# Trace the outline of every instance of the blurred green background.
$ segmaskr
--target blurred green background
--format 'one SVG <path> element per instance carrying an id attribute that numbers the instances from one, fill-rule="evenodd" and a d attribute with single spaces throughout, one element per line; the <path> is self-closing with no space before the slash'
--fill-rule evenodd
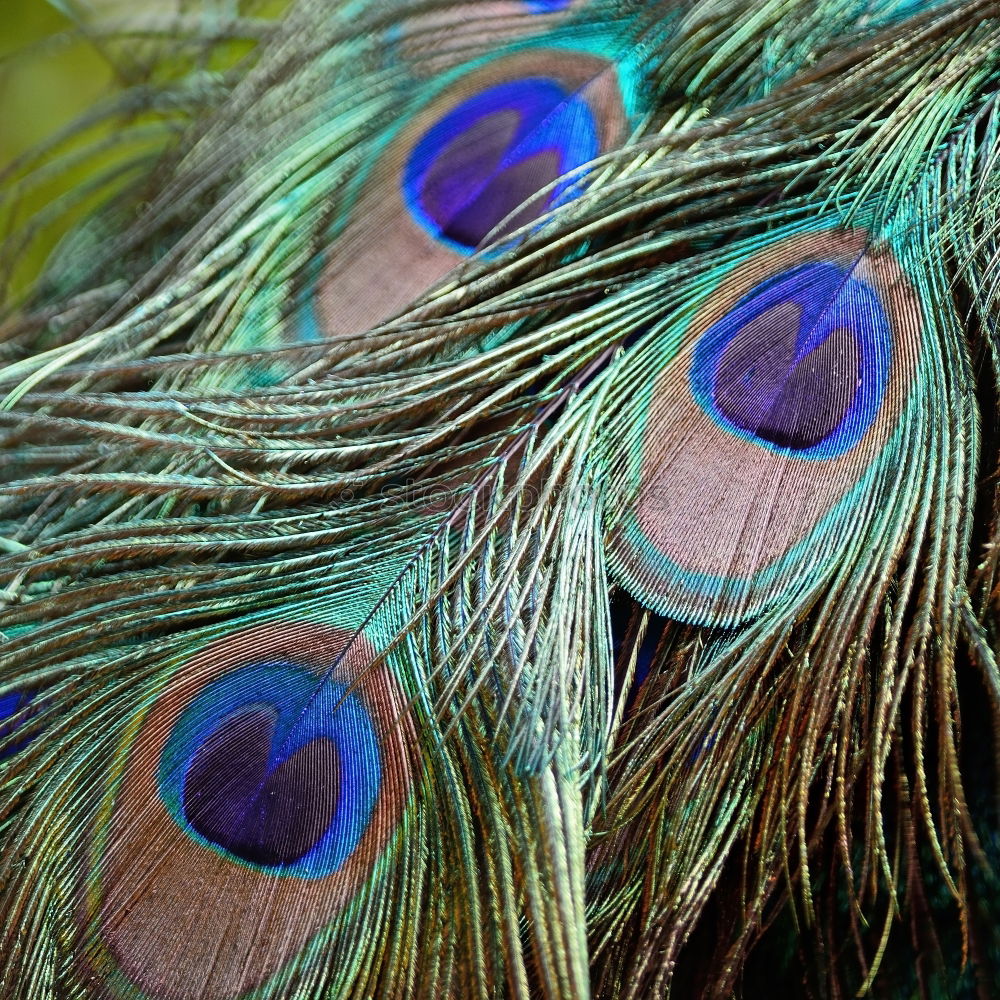
<path id="1" fill-rule="evenodd" d="M 113 85 L 112 71 L 92 45 L 76 36 L 70 19 L 45 0 L 2 0 L 0 18 L 0 166 L 5 166 L 16 156 L 75 118 Z"/>
<path id="2" fill-rule="evenodd" d="M 139 178 L 184 120 L 180 112 L 169 123 L 160 112 L 129 97 L 130 110 L 106 114 L 30 164 L 18 160 L 85 114 L 110 102 L 102 100 L 129 89 L 138 94 L 171 85 L 193 71 L 218 80 L 255 49 L 253 43 L 230 26 L 263 23 L 282 12 L 287 0 L 0 0 L 0 308 L 28 291 L 58 239 L 79 220 L 115 195 L 129 178 Z"/>
<path id="3" fill-rule="evenodd" d="M 0 0 L 0 172 L 14 163 L 16 159 L 70 123 L 116 87 L 116 82 L 109 62 L 79 32 L 70 18 L 45 0 Z M 67 212 L 26 243 L 21 237 L 28 219 L 86 180 L 95 164 L 77 163 L 59 171 L 49 182 L 26 191 L 19 183 L 18 173 L 0 173 L 0 240 L 13 246 L 13 258 L 6 257 L 3 267 L 3 285 L 0 289 L 0 306 L 19 297 L 31 284 L 56 242 L 86 207 Z"/>

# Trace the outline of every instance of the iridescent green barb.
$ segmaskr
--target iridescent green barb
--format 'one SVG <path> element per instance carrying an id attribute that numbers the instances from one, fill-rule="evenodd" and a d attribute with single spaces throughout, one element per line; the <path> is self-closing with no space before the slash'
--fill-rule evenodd
<path id="1" fill-rule="evenodd" d="M 185 4 L 163 20 L 91 3 L 66 7 L 116 68 L 122 89 L 81 123 L 7 168 L 0 209 L 14 222 L 0 247 L 3 481 L 0 518 L 0 995 L 17 1000 L 364 1000 L 379 998 L 622 1000 L 670 997 L 988 997 L 1000 971 L 995 877 L 1000 495 L 997 491 L 1000 281 L 1000 4 L 771 0 L 765 3 L 494 0 L 474 4 L 303 0 L 279 12 L 254 4 Z M 90 181 L 29 212 L 68 162 L 88 165 Z M 23 261 L 63 233 L 40 274 L 25 285 Z"/>

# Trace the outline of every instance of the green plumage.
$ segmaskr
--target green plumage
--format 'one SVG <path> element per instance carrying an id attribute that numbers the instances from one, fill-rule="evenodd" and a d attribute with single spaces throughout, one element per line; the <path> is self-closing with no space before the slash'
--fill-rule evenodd
<path id="1" fill-rule="evenodd" d="M 996 2 L 538 3 L 300 3 L 270 20 L 249 6 L 214 19 L 186 9 L 158 29 L 76 13 L 124 81 L 120 93 L 75 130 L 7 170 L 4 206 L 19 223 L 2 246 L 0 563 L 0 994 L 19 1000 L 177 1000 L 409 998 L 989 997 L 1000 973 L 995 910 L 997 661 L 997 379 L 1000 7 Z M 92 182 L 24 219 L 16 213 L 67 159 L 92 163 Z M 41 274 L 19 293 L 18 260 L 66 229 Z"/>

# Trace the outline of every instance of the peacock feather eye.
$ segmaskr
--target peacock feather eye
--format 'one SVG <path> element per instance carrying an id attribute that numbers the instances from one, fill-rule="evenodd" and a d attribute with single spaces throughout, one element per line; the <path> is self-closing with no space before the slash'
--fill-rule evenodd
<path id="1" fill-rule="evenodd" d="M 637 405 L 634 427 L 626 432 L 628 491 L 611 540 L 613 571 L 632 593 L 661 614 L 697 623 L 727 625 L 742 621 L 819 578 L 850 539 L 850 523 L 877 504 L 890 466 L 899 456 L 906 406 L 915 378 L 923 320 L 917 296 L 890 250 L 873 248 L 862 230 L 831 230 L 782 240 L 743 263 L 724 280 L 688 326 L 678 349 L 653 377 Z"/>
<path id="2" fill-rule="evenodd" d="M 878 292 L 846 267 L 817 260 L 776 275 L 750 292 L 704 333 L 695 346 L 690 375 L 693 396 L 720 425 L 759 444 L 805 457 L 827 458 L 845 452 L 858 443 L 878 413 L 887 384 L 892 344 L 890 324 Z"/>
<path id="3" fill-rule="evenodd" d="M 560 11 L 572 6 L 575 0 L 524 0 L 527 6 L 534 11 L 541 13 Z"/>
<path id="4" fill-rule="evenodd" d="M 23 735 L 18 739 L 10 739 L 25 724 L 24 710 L 34 698 L 36 691 L 16 690 L 0 696 L 0 760 L 14 755 L 34 738 L 35 734 Z"/>
<path id="5" fill-rule="evenodd" d="M 339 683 L 324 684 L 317 693 L 317 675 L 304 666 L 281 661 L 244 666 L 207 685 L 179 718 L 162 754 L 159 773 L 160 792 L 176 822 L 195 836 L 237 860 L 286 873 L 318 878 L 337 870 L 354 849 L 371 818 L 382 780 L 378 740 L 371 718 L 358 696 Z"/>
<path id="6" fill-rule="evenodd" d="M 590 161 L 601 152 L 594 114 L 586 101 L 551 78 L 518 79 L 485 90 L 464 101 L 433 124 L 417 143 L 406 165 L 403 184 L 411 212 L 432 236 L 450 243 L 461 251 L 470 252 L 484 242 L 502 221 L 513 215 L 504 229 L 516 229 L 541 215 L 554 201 L 556 192 L 541 193 L 563 175 Z"/>
<path id="7" fill-rule="evenodd" d="M 304 309 L 295 317 L 292 338 L 307 341 L 370 328 L 404 308 L 486 243 L 493 243 L 574 196 L 573 182 L 558 179 L 618 145 L 625 137 L 632 96 L 623 92 L 623 77 L 614 61 L 586 50 L 537 47 L 493 59 L 459 75 L 401 128 L 365 181 L 363 193 L 351 207 L 349 219 L 324 256 Z"/>
<path id="8" fill-rule="evenodd" d="M 387 667 L 372 665 L 376 652 L 364 636 L 308 623 L 279 623 L 253 628 L 207 646 L 165 685 L 124 750 L 108 795 L 108 831 L 93 849 L 89 920 L 96 929 L 103 950 L 124 979 L 150 997 L 180 1000 L 191 981 L 199 984 L 199 997 L 228 1000 L 260 987 L 294 957 L 355 898 L 394 843 L 411 790 L 405 699 Z M 244 928 L 259 927 L 267 945 L 243 949 Z M 183 961 L 177 959 L 177 940 L 186 942 Z"/>
<path id="9" fill-rule="evenodd" d="M 1000 0 L 171 0 L 8 0 L 3 9 L 0 163 L 0 988 L 0 1000 L 645 1000 L 748 997 L 986 997 L 1000 978 L 1000 807 L 995 792 L 1000 698 Z M 25 17 L 55 6 L 59 35 L 6 54 Z"/>

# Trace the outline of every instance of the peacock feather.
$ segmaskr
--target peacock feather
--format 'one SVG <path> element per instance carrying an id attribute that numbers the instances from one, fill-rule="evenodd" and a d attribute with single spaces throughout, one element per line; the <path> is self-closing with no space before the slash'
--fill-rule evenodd
<path id="1" fill-rule="evenodd" d="M 632 1000 L 665 997 L 993 997 L 1000 979 L 998 810 L 998 310 L 1000 283 L 1000 3 L 897 0 L 600 0 L 199 2 L 152 14 L 84 1 L 58 4 L 114 69 L 116 93 L 3 174 L 0 581 L 0 995 L 16 1000 L 366 1000 L 411 997 Z"/>

